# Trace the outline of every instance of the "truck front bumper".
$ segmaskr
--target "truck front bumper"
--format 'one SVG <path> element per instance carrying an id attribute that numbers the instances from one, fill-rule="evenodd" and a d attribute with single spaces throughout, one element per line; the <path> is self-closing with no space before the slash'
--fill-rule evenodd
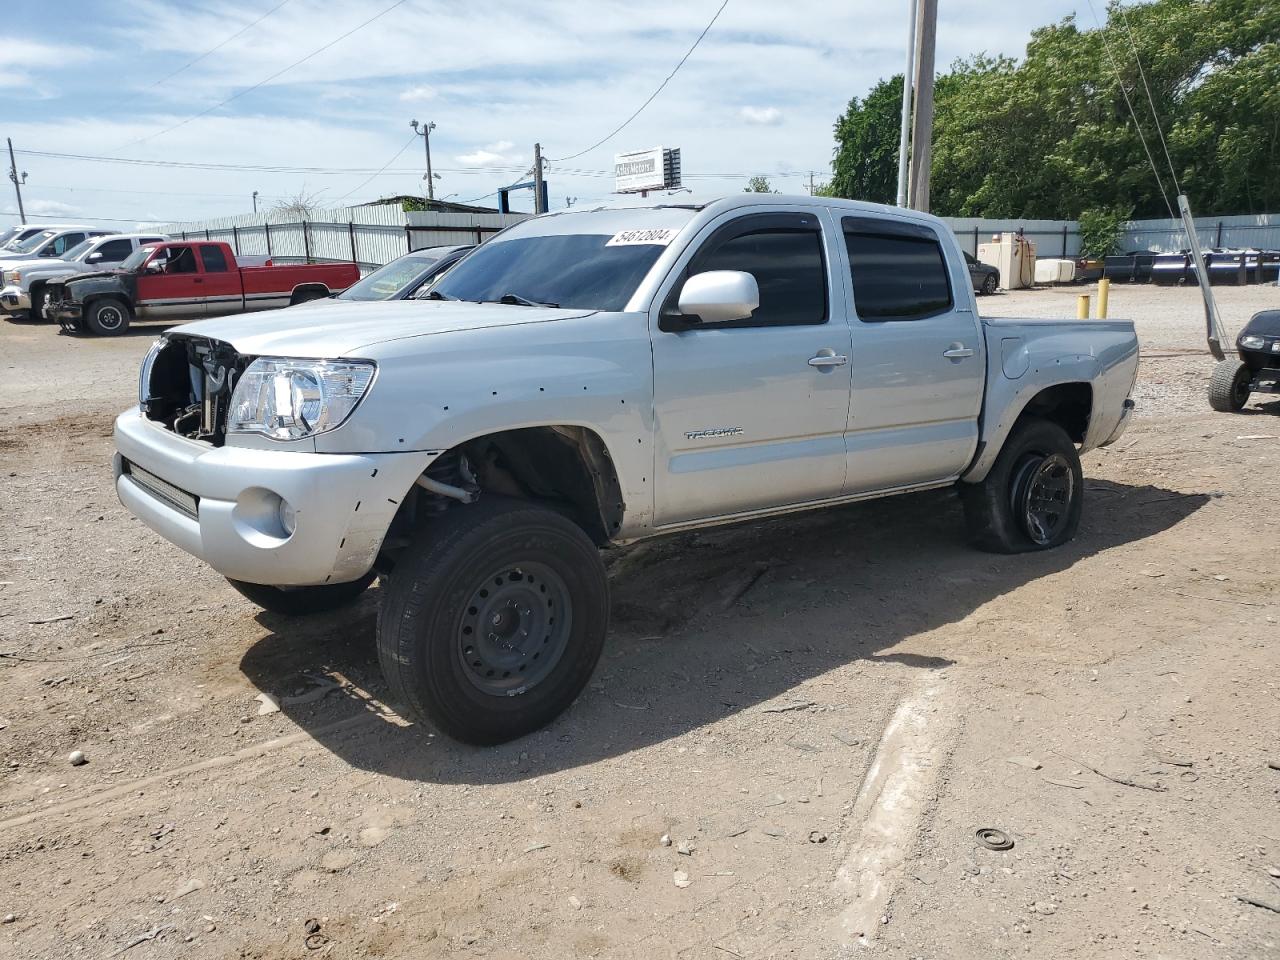
<path id="1" fill-rule="evenodd" d="M 30 298 L 28 293 L 17 286 L 11 284 L 0 290 L 0 308 L 9 314 L 24 313 L 30 310 Z"/>
<path id="2" fill-rule="evenodd" d="M 299 586 L 356 580 L 371 568 L 400 503 L 433 456 L 424 452 L 342 455 L 213 446 L 186 439 L 147 419 L 136 406 L 116 418 L 114 471 L 117 493 L 123 505 L 156 532 L 229 578 L 260 584 Z M 289 511 L 291 507 L 293 530 L 287 529 Z"/>

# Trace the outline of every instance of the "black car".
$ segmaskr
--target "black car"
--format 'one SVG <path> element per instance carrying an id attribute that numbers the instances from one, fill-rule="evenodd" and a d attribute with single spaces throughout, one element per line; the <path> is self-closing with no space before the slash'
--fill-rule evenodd
<path id="1" fill-rule="evenodd" d="M 437 278 L 473 249 L 474 245 L 429 247 L 414 251 L 390 262 L 367 275 L 330 300 L 335 301 L 373 301 L 410 299 L 431 281 Z"/>
<path id="2" fill-rule="evenodd" d="M 965 251 L 964 256 L 971 279 L 972 286 L 976 293 L 987 295 L 994 294 L 999 286 L 1000 282 L 1000 274 L 998 269 L 979 261 L 973 256 Z"/>
<path id="3" fill-rule="evenodd" d="M 1210 380 L 1209 397 L 1211 407 L 1220 412 L 1237 412 L 1242 409 L 1252 392 L 1280 393 L 1280 310 L 1266 310 L 1255 314 L 1237 338 L 1236 345 L 1239 359 L 1227 358 L 1217 364 Z"/>

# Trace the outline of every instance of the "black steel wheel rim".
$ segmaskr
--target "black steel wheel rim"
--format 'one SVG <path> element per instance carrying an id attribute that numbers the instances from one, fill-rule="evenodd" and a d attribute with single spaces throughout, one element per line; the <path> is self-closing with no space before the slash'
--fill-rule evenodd
<path id="1" fill-rule="evenodd" d="M 1239 406 L 1243 407 L 1248 400 L 1250 393 L 1249 387 L 1251 382 L 1251 375 L 1247 367 L 1238 370 L 1233 383 L 1233 389 L 1235 401 Z"/>
<path id="2" fill-rule="evenodd" d="M 456 650 L 464 675 L 477 690 L 491 696 L 518 696 L 538 685 L 551 674 L 567 650 L 572 626 L 572 611 L 568 588 L 560 575 L 545 564 L 530 562 L 508 565 L 486 577 L 475 586 L 457 624 Z"/>
<path id="3" fill-rule="evenodd" d="M 97 313 L 97 321 L 100 326 L 105 329 L 114 329 L 120 325 L 123 319 L 123 315 L 119 308 L 108 306 L 100 307 Z"/>
<path id="4" fill-rule="evenodd" d="M 1074 496 L 1075 478 L 1069 462 L 1061 455 L 1032 453 L 1024 456 L 1018 463 L 1014 473 L 1013 492 L 1013 509 L 1023 531 L 1036 545 L 1050 544 L 1067 523 Z"/>

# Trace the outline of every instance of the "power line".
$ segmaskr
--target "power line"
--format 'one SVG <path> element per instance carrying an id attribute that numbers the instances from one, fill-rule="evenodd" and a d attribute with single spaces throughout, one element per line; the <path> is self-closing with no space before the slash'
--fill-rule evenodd
<path id="1" fill-rule="evenodd" d="M 215 46 L 211 48 L 164 77 L 154 82 L 149 86 L 153 88 L 176 76 L 236 39 L 286 5 L 292 0 L 282 0 L 278 4 L 244 27 Z"/>
<path id="2" fill-rule="evenodd" d="M 689 58 L 710 30 L 730 0 L 724 0 L 716 12 L 690 48 L 655 90 L 626 120 L 606 136 L 589 147 L 579 152 L 551 162 L 562 162 L 576 158 L 590 152 L 608 141 L 627 126 L 656 98 Z"/>
<path id="3" fill-rule="evenodd" d="M 174 131 L 197 119 L 201 118 L 268 83 L 330 48 L 404 4 L 408 0 L 397 0 L 376 14 L 327 43 L 249 87 L 234 94 L 206 109 L 157 132 L 131 141 L 123 145 L 122 149 L 157 138 Z"/>
<path id="4" fill-rule="evenodd" d="M 1119 5 L 1120 12 L 1134 57 L 1145 91 L 1159 137 L 1175 188 L 1175 195 L 1182 193 L 1163 132 L 1159 117 L 1136 44 L 1126 11 L 1123 5 Z"/>
<path id="5" fill-rule="evenodd" d="M 1105 28 L 1098 16 L 1092 0 L 1087 0 L 1092 15 L 1099 28 L 1099 34 L 1117 82 L 1154 175 L 1163 200 L 1172 220 L 1177 219 L 1164 187 L 1163 182 L 1134 110 L 1118 68 L 1118 64 L 1106 36 Z"/>
<path id="6" fill-rule="evenodd" d="M 405 143 L 392 157 L 384 166 L 371 175 L 356 187 L 336 199 L 342 200 L 361 189 L 386 170 L 416 139 L 418 135 L 415 130 L 414 134 Z"/>

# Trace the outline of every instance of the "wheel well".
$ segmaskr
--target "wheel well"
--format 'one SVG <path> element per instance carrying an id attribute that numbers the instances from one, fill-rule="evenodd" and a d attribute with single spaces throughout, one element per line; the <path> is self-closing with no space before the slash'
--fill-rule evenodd
<path id="1" fill-rule="evenodd" d="M 1086 382 L 1060 384 L 1044 389 L 1033 397 L 1020 414 L 1019 421 L 1031 417 L 1047 420 L 1061 426 L 1075 443 L 1083 443 L 1090 421 L 1092 406 L 1092 386 Z"/>
<path id="2" fill-rule="evenodd" d="M 508 430 L 471 439 L 443 453 L 427 469 L 425 477 L 463 491 L 540 501 L 576 522 L 598 546 L 607 543 L 621 528 L 625 508 L 617 473 L 604 441 L 593 430 L 578 426 L 559 425 Z M 392 543 L 443 509 L 466 509 L 465 504 L 414 485 L 412 494 L 402 502 L 387 541 Z"/>
<path id="3" fill-rule="evenodd" d="M 302 298 L 311 299 L 316 299 L 330 296 L 330 289 L 324 284 L 309 283 L 300 285 L 294 288 L 291 297 L 291 305 L 296 305 Z"/>

